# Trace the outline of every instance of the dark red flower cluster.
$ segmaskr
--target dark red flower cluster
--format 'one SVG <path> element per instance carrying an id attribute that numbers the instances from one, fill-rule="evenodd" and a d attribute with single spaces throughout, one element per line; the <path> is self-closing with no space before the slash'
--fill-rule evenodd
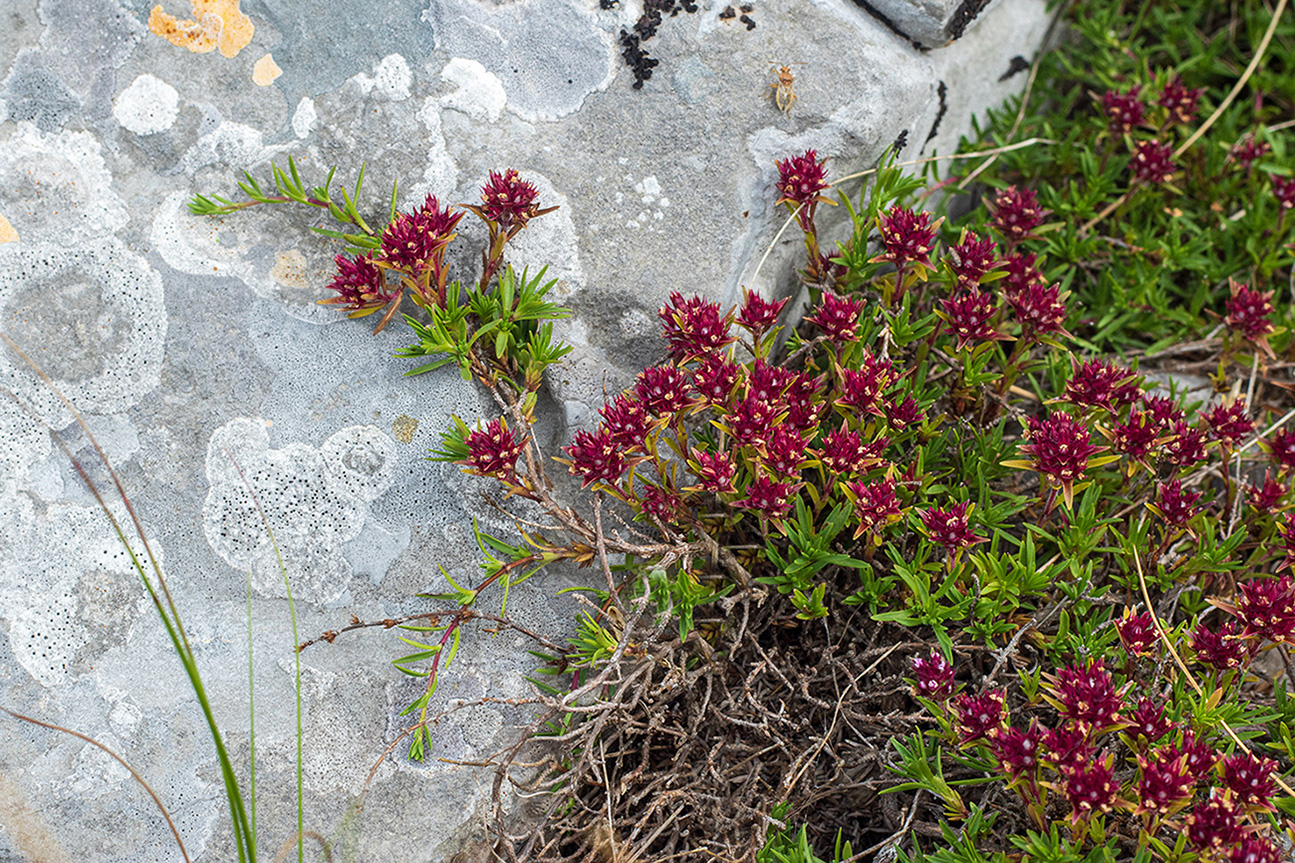
<path id="1" fill-rule="evenodd" d="M 727 404 L 735 389 L 740 376 L 740 371 L 737 364 L 725 358 L 722 354 L 714 353 L 702 357 L 692 376 L 693 385 L 704 400 L 709 404 L 722 406 Z"/>
<path id="2" fill-rule="evenodd" d="M 1151 614 L 1147 612 L 1133 614 L 1131 609 L 1126 609 L 1124 616 L 1115 623 L 1116 628 L 1125 649 L 1130 657 L 1154 655 L 1158 637 L 1154 621 Z"/>
<path id="3" fill-rule="evenodd" d="M 897 206 L 878 216 L 878 229 L 886 251 L 872 260 L 886 261 L 901 267 L 914 262 L 926 267 L 931 267 L 930 252 L 934 249 L 938 222 L 932 225 L 928 211 L 917 212 Z"/>
<path id="4" fill-rule="evenodd" d="M 744 288 L 744 301 L 741 309 L 737 315 L 735 322 L 758 337 L 763 333 L 776 325 L 779 315 L 790 300 L 784 299 L 773 302 L 766 301 L 762 295 Z"/>
<path id="5" fill-rule="evenodd" d="M 944 260 L 955 277 L 957 287 L 966 291 L 978 286 L 982 278 L 1002 263 L 996 259 L 997 245 L 991 238 L 981 239 L 974 233 L 964 230 L 960 242 L 956 245 L 949 247 Z"/>
<path id="6" fill-rule="evenodd" d="M 1047 732 L 1044 737 L 1044 744 L 1048 760 L 1062 770 L 1083 766 L 1091 760 L 1093 755 L 1093 749 L 1084 728 L 1063 724 Z"/>
<path id="7" fill-rule="evenodd" d="M 1204 88 L 1187 88 L 1179 77 L 1175 76 L 1165 86 L 1158 100 L 1158 104 L 1167 111 L 1169 123 L 1189 124 L 1194 119 L 1198 108 L 1199 97 L 1204 93 Z"/>
<path id="8" fill-rule="evenodd" d="M 1295 177 L 1283 177 L 1272 173 L 1270 176 L 1273 192 L 1282 210 L 1287 210 L 1295 208 Z"/>
<path id="9" fill-rule="evenodd" d="M 1065 778 L 1063 792 L 1072 809 L 1071 821 L 1075 823 L 1085 822 L 1090 816 L 1111 812 L 1119 800 L 1120 785 L 1115 779 L 1111 755 L 1084 764 L 1071 767 L 1062 771 Z"/>
<path id="10" fill-rule="evenodd" d="M 736 466 L 724 452 L 708 453 L 694 448 L 691 452 L 692 458 L 689 462 L 689 467 L 698 478 L 704 490 L 718 494 L 728 494 L 736 491 L 733 482 L 736 475 Z"/>
<path id="11" fill-rule="evenodd" d="M 1180 467 L 1194 466 L 1206 458 L 1206 438 L 1204 430 L 1188 425 L 1184 420 L 1174 421 L 1170 429 L 1170 436 L 1165 445 L 1165 459 L 1169 464 Z"/>
<path id="12" fill-rule="evenodd" d="M 1173 162 L 1173 149 L 1170 145 L 1154 140 L 1137 142 L 1132 161 L 1132 168 L 1136 181 L 1149 184 L 1168 183 L 1179 167 Z"/>
<path id="13" fill-rule="evenodd" d="M 1032 283 L 1019 292 L 1007 294 L 1007 299 L 1015 314 L 1016 319 L 1022 328 L 1021 339 L 1028 343 L 1039 341 L 1048 336 L 1055 334 L 1070 337 L 1064 326 L 1067 313 L 1067 307 L 1058 285 L 1046 286 L 1040 283 Z"/>
<path id="14" fill-rule="evenodd" d="M 748 509 L 762 516 L 777 520 L 785 516 L 791 505 L 790 498 L 802 484 L 786 482 L 778 482 L 767 476 L 759 476 L 746 487 L 747 497 L 732 503 L 734 507 Z"/>
<path id="15" fill-rule="evenodd" d="M 468 453 L 467 465 L 471 473 L 498 478 L 511 483 L 515 476 L 514 470 L 516 461 L 526 444 L 518 439 L 502 418 L 491 421 L 485 428 L 474 431 L 466 438 Z"/>
<path id="16" fill-rule="evenodd" d="M 719 303 L 706 300 L 698 295 L 685 300 L 679 291 L 671 292 L 668 304 L 659 309 L 658 316 L 662 322 L 663 336 L 666 340 L 671 354 L 678 363 L 694 357 L 705 356 L 737 340 L 728 333 L 734 315 L 721 315 Z"/>
<path id="17" fill-rule="evenodd" d="M 1279 474 L 1283 475 L 1295 469 L 1295 430 L 1286 429 L 1278 432 L 1266 441 L 1261 444 L 1279 469 Z"/>
<path id="18" fill-rule="evenodd" d="M 824 466 L 835 475 L 850 476 L 860 473 L 880 463 L 880 454 L 890 442 L 883 438 L 865 446 L 859 434 L 843 423 L 840 427 L 829 432 L 825 435 L 821 444 L 820 458 Z"/>
<path id="19" fill-rule="evenodd" d="M 1204 662 L 1220 672 L 1240 667 L 1249 662 L 1251 654 L 1250 647 L 1243 633 L 1235 622 L 1229 621 L 1220 628 L 1217 632 L 1209 629 L 1204 622 L 1198 623 L 1191 636 L 1191 645 L 1199 661 Z"/>
<path id="20" fill-rule="evenodd" d="M 788 203 L 795 206 L 806 207 L 822 198 L 820 193 L 829 187 L 825 180 L 825 167 L 826 158 L 818 160 L 816 150 L 810 149 L 800 156 L 774 162 L 780 174 L 775 186 L 781 197 L 776 204 Z"/>
<path id="21" fill-rule="evenodd" d="M 995 729 L 991 736 L 991 747 L 1002 771 L 1013 781 L 1035 774 L 1039 766 L 1043 733 L 1033 720 L 1025 730 L 1009 727 L 1005 729 Z"/>
<path id="22" fill-rule="evenodd" d="M 1141 85 L 1137 85 L 1127 92 L 1107 91 L 1102 97 L 1103 109 L 1107 117 L 1110 131 L 1117 136 L 1125 134 L 1144 122 L 1145 107 L 1140 98 Z"/>
<path id="23" fill-rule="evenodd" d="M 1005 694 L 1002 689 L 994 689 L 977 696 L 962 694 L 954 698 L 954 711 L 959 737 L 963 745 L 991 737 L 994 732 L 1003 725 Z"/>
<path id="24" fill-rule="evenodd" d="M 1174 727 L 1173 723 L 1166 717 L 1162 706 L 1148 698 L 1142 698 L 1127 717 L 1129 724 L 1128 733 L 1134 737 L 1144 737 L 1147 744 L 1154 744 L 1171 731 Z"/>
<path id="25" fill-rule="evenodd" d="M 667 416 L 676 414 L 692 404 L 688 379 L 682 370 L 672 365 L 662 365 L 649 368 L 640 373 L 636 382 L 635 393 L 650 414 L 658 416 Z"/>
<path id="26" fill-rule="evenodd" d="M 1152 509 L 1164 518 L 1169 525 L 1180 528 L 1186 525 L 1196 511 L 1196 505 L 1202 496 L 1202 492 L 1183 491 L 1180 480 L 1175 479 L 1169 482 L 1157 484 L 1157 500 Z"/>
<path id="27" fill-rule="evenodd" d="M 570 473 L 581 477 L 583 489 L 598 481 L 613 485 L 617 484 L 629 465 L 622 449 L 615 441 L 610 431 L 603 428 L 595 432 L 580 430 L 574 434 L 572 444 L 564 449 L 570 457 Z"/>
<path id="28" fill-rule="evenodd" d="M 1237 616 L 1243 624 L 1247 635 L 1257 635 L 1274 642 L 1295 641 L 1295 586 L 1289 573 L 1274 579 L 1252 579 L 1239 585 L 1239 593 L 1236 600 Z"/>
<path id="29" fill-rule="evenodd" d="M 951 557 L 963 549 L 988 540 L 984 537 L 978 535 L 969 523 L 969 502 L 962 502 L 951 505 L 948 509 L 932 508 L 921 513 L 921 520 L 931 540 L 943 546 Z"/>
<path id="30" fill-rule="evenodd" d="M 1236 398 L 1229 404 L 1220 404 L 1203 416 L 1203 420 L 1210 430 L 1213 438 L 1230 447 L 1248 436 L 1254 429 L 1254 423 L 1246 416 L 1246 405 L 1244 399 Z"/>
<path id="31" fill-rule="evenodd" d="M 388 290 L 384 271 L 373 264 L 372 258 L 367 255 L 348 258 L 344 255 L 336 255 L 335 260 L 336 272 L 333 280 L 326 288 L 337 292 L 337 296 L 319 301 L 320 303 L 341 305 L 351 312 L 382 309 L 395 298 L 399 290 Z"/>
<path id="32" fill-rule="evenodd" d="M 1247 503 L 1259 513 L 1274 512 L 1289 490 L 1286 486 L 1271 476 L 1271 469 L 1266 469 L 1263 482 L 1259 485 L 1252 485 L 1248 483 L 1245 486 Z"/>
<path id="33" fill-rule="evenodd" d="M 638 449 L 645 446 L 646 438 L 652 426 L 652 421 L 643 403 L 627 392 L 622 392 L 615 397 L 612 402 L 605 404 L 599 411 L 605 427 L 611 434 L 615 442 L 628 450 Z"/>
<path id="34" fill-rule="evenodd" d="M 851 483 L 848 487 L 854 498 L 855 512 L 861 522 L 854 535 L 856 539 L 864 533 L 870 533 L 899 519 L 901 512 L 901 503 L 896 493 L 896 484 L 894 480 L 887 477 L 869 483 L 857 482 Z"/>
<path id="35" fill-rule="evenodd" d="M 1177 811 L 1190 801 L 1195 781 L 1186 769 L 1182 759 L 1165 760 L 1157 753 L 1149 757 L 1138 756 L 1139 776 L 1137 786 L 1139 802 L 1138 812 L 1152 812 L 1160 814 L 1169 814 Z"/>
<path id="36" fill-rule="evenodd" d="M 960 351 L 973 342 L 982 342 L 1002 337 L 996 330 L 992 322 L 998 311 L 996 300 L 986 292 L 976 289 L 964 291 L 942 302 L 941 310 L 938 314 L 945 324 L 945 330 L 953 334 L 957 339 L 956 349 Z"/>
<path id="37" fill-rule="evenodd" d="M 1277 331 L 1270 318 L 1274 311 L 1271 301 L 1274 292 L 1262 292 L 1251 290 L 1247 285 L 1231 282 L 1231 295 L 1226 304 L 1227 315 L 1225 321 L 1229 329 L 1258 346 L 1266 353 L 1272 354 L 1266 340 Z"/>
<path id="38" fill-rule="evenodd" d="M 936 702 L 943 702 L 953 696 L 956 687 L 954 668 L 944 656 L 936 650 L 927 657 L 916 656 L 910 661 L 915 681 L 915 693 Z"/>
<path id="39" fill-rule="evenodd" d="M 488 181 L 481 191 L 481 213 L 485 219 L 496 223 L 506 232 L 517 226 L 523 226 L 538 213 L 536 204 L 538 192 L 534 185 L 521 179 L 517 171 L 513 169 L 508 169 L 501 173 L 490 171 Z"/>
<path id="40" fill-rule="evenodd" d="M 1259 142 L 1252 133 L 1230 149 L 1229 157 L 1245 170 L 1249 171 L 1258 160 L 1271 152 L 1271 145 L 1266 142 Z"/>
<path id="41" fill-rule="evenodd" d="M 1223 785 L 1232 792 L 1234 801 L 1247 808 L 1263 811 L 1275 811 L 1272 801 L 1276 791 L 1274 774 L 1278 767 L 1277 762 L 1269 759 L 1257 758 L 1247 750 L 1223 759 Z"/>
<path id="42" fill-rule="evenodd" d="M 853 297 L 842 297 L 825 291 L 818 307 L 813 314 L 806 316 L 805 320 L 818 326 L 831 341 L 839 344 L 858 340 L 859 315 L 863 308 L 863 301 Z"/>
<path id="43" fill-rule="evenodd" d="M 1178 741 L 1166 745 L 1160 751 L 1161 760 L 1170 763 L 1182 762 L 1184 773 L 1191 778 L 1192 782 L 1197 782 L 1212 770 L 1218 759 L 1218 753 L 1206 741 L 1197 739 L 1194 732 L 1190 730 L 1183 730 Z"/>
<path id="44" fill-rule="evenodd" d="M 1128 369 L 1097 359 L 1090 360 L 1081 364 L 1076 358 L 1072 358 L 1072 374 L 1064 390 L 1063 400 L 1082 407 L 1098 407 L 1114 413 L 1140 397 L 1142 393 L 1137 383 L 1137 376 Z"/>
<path id="45" fill-rule="evenodd" d="M 1226 848 L 1231 848 L 1241 841 L 1244 835 L 1243 829 L 1237 820 L 1234 808 L 1228 800 L 1216 793 L 1212 793 L 1205 802 L 1199 804 L 1188 813 L 1186 833 L 1189 845 L 1199 851 L 1211 851 L 1216 852 Z"/>
<path id="46" fill-rule="evenodd" d="M 1041 225 L 1044 219 L 1050 212 L 1040 206 L 1035 192 L 1030 189 L 1021 189 L 1013 185 L 998 192 L 992 204 L 987 205 L 991 213 L 990 225 L 1005 241 L 1010 247 L 1028 238 L 1034 237 L 1034 230 Z"/>
<path id="47" fill-rule="evenodd" d="M 412 213 L 399 213 L 387 226 L 382 235 L 380 256 L 385 263 L 404 271 L 420 281 L 428 274 L 437 283 L 447 245 L 454 238 L 457 225 L 464 213 L 441 207 L 435 196 L 428 195 L 423 205 Z"/>
<path id="48" fill-rule="evenodd" d="M 1098 452 L 1101 448 L 1090 443 L 1090 433 L 1087 427 L 1065 412 L 1057 412 L 1045 419 L 1031 417 L 1028 422 L 1029 432 L 1029 442 L 1019 448 L 1019 452 L 1032 458 L 1032 469 L 1044 475 L 1051 484 L 1066 490 L 1072 489 L 1074 483 L 1083 478 L 1091 456 Z"/>
<path id="49" fill-rule="evenodd" d="M 1065 720 L 1077 723 L 1090 731 L 1098 731 L 1121 723 L 1122 693 L 1115 688 L 1111 675 L 1100 660 L 1090 661 L 1082 665 L 1073 665 L 1057 671 L 1056 675 L 1044 675 L 1049 680 L 1052 697 L 1047 699 Z"/>
<path id="50" fill-rule="evenodd" d="M 898 379 L 890 360 L 875 357 L 870 351 L 863 350 L 859 370 L 841 369 L 841 380 L 844 391 L 836 403 L 862 413 L 884 416 L 880 405 L 881 395 Z"/>

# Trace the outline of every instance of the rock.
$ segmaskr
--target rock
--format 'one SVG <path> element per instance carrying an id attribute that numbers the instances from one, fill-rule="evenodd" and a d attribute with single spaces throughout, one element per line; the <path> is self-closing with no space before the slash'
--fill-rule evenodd
<path id="1" fill-rule="evenodd" d="M 380 621 L 434 607 L 414 594 L 449 590 L 441 566 L 461 585 L 479 576 L 472 525 L 507 536 L 512 525 L 480 497 L 488 484 L 425 458 L 453 412 L 473 424 L 495 408 L 450 368 L 411 379 L 394 353 L 413 339 L 397 322 L 375 338 L 371 324 L 320 306 L 338 249 L 309 229 L 329 224 L 312 213 L 258 206 L 219 220 L 193 217 L 184 204 L 194 193 L 234 195 L 244 167 L 262 180 L 292 155 L 311 185 L 336 163 L 340 184 L 368 165 L 361 207 L 381 219 L 395 177 L 402 207 L 434 194 L 447 203 L 474 203 L 489 171 L 514 167 L 560 210 L 538 219 L 510 247 L 510 263 L 558 279 L 552 296 L 577 311 L 558 331 L 576 350 L 551 381 L 540 415 L 549 453 L 594 417 L 604 398 L 663 355 L 655 312 L 674 290 L 735 303 L 744 285 L 776 297 L 793 293 L 803 245 L 789 230 L 756 268 L 786 218 L 774 208 L 775 161 L 817 149 L 834 179 L 868 167 L 902 135 L 905 159 L 952 151 L 975 113 L 1018 91 L 1048 25 L 1043 0 L 898 5 L 875 0 L 868 8 L 832 3 L 577 2 L 573 0 L 375 0 L 362 10 L 344 2 L 169 2 L 153 23 L 143 0 L 45 0 L 15 5 L 0 71 L 0 300 L 6 328 L 81 412 L 117 469 L 163 567 L 237 766 L 247 770 L 247 647 L 254 651 L 261 847 L 267 854 L 294 831 L 294 644 L 359 620 Z M 44 424 L 101 485 L 109 478 L 67 408 L 12 354 L 3 355 L 0 376 L 33 410 L 0 399 L 0 621 L 0 683 L 4 706 L 94 737 L 128 760 L 164 799 L 194 860 L 234 858 L 213 751 L 187 681 L 127 556 Z M 530 720 L 523 709 L 491 702 L 453 712 L 433 729 L 434 759 L 419 765 L 385 749 L 411 721 L 399 714 L 422 690 L 389 663 L 410 650 L 381 628 L 348 633 L 302 652 L 307 827 L 329 836 L 341 823 L 358 859 L 448 859 L 489 810 L 490 770 L 438 762 L 485 760 Z M 174 860 L 169 832 L 130 775 L 81 739 L 3 719 L 0 779 L 58 831 L 52 840 L 92 860 Z M 473 700 L 522 698 L 534 661 L 520 637 L 469 632 L 430 704 L 433 714 Z M 538 632 L 569 632 L 573 604 L 554 595 L 573 576 L 554 572 L 511 591 L 509 613 Z M 468 215 L 449 258 L 459 278 L 474 279 L 485 229 Z M 846 235 L 842 212 L 820 208 L 827 247 Z M 797 99 L 776 104 L 778 71 L 786 65 Z M 284 558 L 281 569 L 248 487 L 256 493 Z M 209 18 L 221 10 L 237 22 L 236 40 Z M 25 851 L 5 826 L 0 855 Z M 294 635 L 284 597 L 291 585 L 297 603 Z M 126 509 L 114 498 L 111 512 L 130 529 Z M 362 815 L 347 814 L 367 786 Z M 205 28 L 181 38 L 187 20 Z"/>

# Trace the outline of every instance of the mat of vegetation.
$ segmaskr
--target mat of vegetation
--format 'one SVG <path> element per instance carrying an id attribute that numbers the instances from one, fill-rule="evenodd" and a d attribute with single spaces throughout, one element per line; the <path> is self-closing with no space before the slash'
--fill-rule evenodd
<path id="1" fill-rule="evenodd" d="M 789 322 L 785 303 L 751 293 L 733 310 L 679 291 L 660 312 L 663 356 L 559 453 L 543 453 L 530 431 L 545 369 L 566 354 L 547 321 L 566 313 L 546 300 L 547 283 L 504 265 L 505 245 L 545 210 L 518 173 L 493 174 L 473 211 L 491 230 L 480 279 L 468 288 L 447 277 L 444 253 L 463 214 L 429 201 L 373 230 L 344 202 L 279 170 L 274 194 L 244 186 L 254 203 L 288 200 L 326 209 L 346 226 L 331 302 L 386 326 L 410 298 L 415 374 L 450 364 L 491 391 L 501 416 L 474 429 L 456 418 L 435 457 L 498 481 L 497 505 L 518 515 L 517 537 L 480 536 L 484 575 L 406 625 L 414 651 L 396 662 L 428 683 L 411 710 L 411 756 L 426 758 L 436 677 L 469 627 L 516 627 L 477 604 L 555 561 L 575 561 L 592 574 L 573 641 L 536 633 L 535 720 L 522 742 L 484 762 L 495 769 L 496 816 L 482 853 L 517 861 L 816 860 L 1276 861 L 1290 856 L 1295 795 L 1283 778 L 1295 764 L 1288 646 L 1295 637 L 1295 455 L 1292 293 L 1295 289 L 1295 162 L 1287 152 L 1295 116 L 1295 22 L 1283 2 L 1121 4 L 1071 3 L 1058 47 L 1035 63 L 1025 97 L 996 115 L 946 177 L 906 174 L 894 151 L 876 169 L 831 183 L 827 161 L 812 150 L 779 160 L 778 200 L 804 238 L 808 314 Z M 815 215 L 825 204 L 848 208 L 851 236 L 820 238 Z M 570 502 L 554 491 L 553 457 L 584 487 Z M 195 212 L 224 213 L 244 204 L 200 197 Z"/>

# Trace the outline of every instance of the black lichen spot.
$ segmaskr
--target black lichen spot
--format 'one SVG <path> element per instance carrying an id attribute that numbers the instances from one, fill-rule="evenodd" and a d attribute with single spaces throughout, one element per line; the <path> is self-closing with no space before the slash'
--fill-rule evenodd
<path id="1" fill-rule="evenodd" d="M 695 0 L 644 0 L 644 11 L 632 27 L 632 33 L 622 28 L 619 39 L 622 49 L 622 57 L 634 75 L 633 89 L 642 89 L 643 82 L 651 78 L 653 68 L 659 65 L 659 61 L 649 56 L 641 44 L 656 35 L 658 29 L 666 15 L 674 17 L 681 11 L 691 14 L 699 10 Z M 602 8 L 608 9 L 618 0 L 599 0 Z"/>
<path id="2" fill-rule="evenodd" d="M 902 150 L 907 146 L 909 131 L 906 127 L 899 134 L 893 143 L 891 148 L 893 156 L 897 157 Z"/>
<path id="3" fill-rule="evenodd" d="M 990 0 L 965 0 L 955 12 L 945 29 L 945 33 L 950 41 L 956 40 L 962 36 L 967 26 L 973 21 L 988 4 Z"/>
<path id="4" fill-rule="evenodd" d="M 739 21 L 745 24 L 748 31 L 755 29 L 757 23 L 747 15 L 744 14 L 740 16 Z"/>
<path id="5" fill-rule="evenodd" d="M 733 6 L 730 5 L 725 7 L 718 15 L 719 19 L 726 21 L 736 17 L 737 13 Z"/>
<path id="6" fill-rule="evenodd" d="M 1000 82 L 1005 82 L 1017 74 L 1028 69 L 1030 65 L 1028 61 L 1021 55 L 1017 55 L 1011 58 L 1007 71 L 997 79 Z"/>
<path id="7" fill-rule="evenodd" d="M 741 12 L 746 13 L 751 13 L 754 9 L 754 4 L 743 4 L 739 7 Z"/>
<path id="8" fill-rule="evenodd" d="M 619 2 L 619 0 L 599 0 L 600 8 L 605 11 L 610 10 L 616 6 Z"/>
<path id="9" fill-rule="evenodd" d="M 947 100 L 947 85 L 941 80 L 938 85 L 937 92 L 939 103 L 937 114 L 930 131 L 924 142 L 923 146 L 936 136 L 942 121 L 948 109 Z"/>

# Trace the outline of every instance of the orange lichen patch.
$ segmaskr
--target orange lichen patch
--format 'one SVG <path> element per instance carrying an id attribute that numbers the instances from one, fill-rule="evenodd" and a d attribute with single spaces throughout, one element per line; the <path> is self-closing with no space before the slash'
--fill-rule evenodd
<path id="1" fill-rule="evenodd" d="M 181 21 L 163 11 L 161 4 L 152 8 L 149 18 L 149 30 L 174 44 L 196 53 L 207 53 L 218 48 L 224 57 L 233 58 L 251 41 L 255 29 L 251 20 L 239 10 L 239 0 L 189 0 L 194 20 Z"/>
<path id="2" fill-rule="evenodd" d="M 16 231 L 4 216 L 0 214 L 0 244 L 18 241 L 19 237 Z"/>
<path id="3" fill-rule="evenodd" d="M 275 263 L 270 270 L 270 276 L 279 284 L 287 287 L 302 288 L 309 287 L 310 283 L 307 272 L 307 262 L 304 256 L 299 250 L 291 249 L 277 255 Z"/>
<path id="4" fill-rule="evenodd" d="M 282 70 L 275 62 L 268 52 L 254 64 L 252 79 L 259 86 L 269 86 L 282 74 Z"/>

